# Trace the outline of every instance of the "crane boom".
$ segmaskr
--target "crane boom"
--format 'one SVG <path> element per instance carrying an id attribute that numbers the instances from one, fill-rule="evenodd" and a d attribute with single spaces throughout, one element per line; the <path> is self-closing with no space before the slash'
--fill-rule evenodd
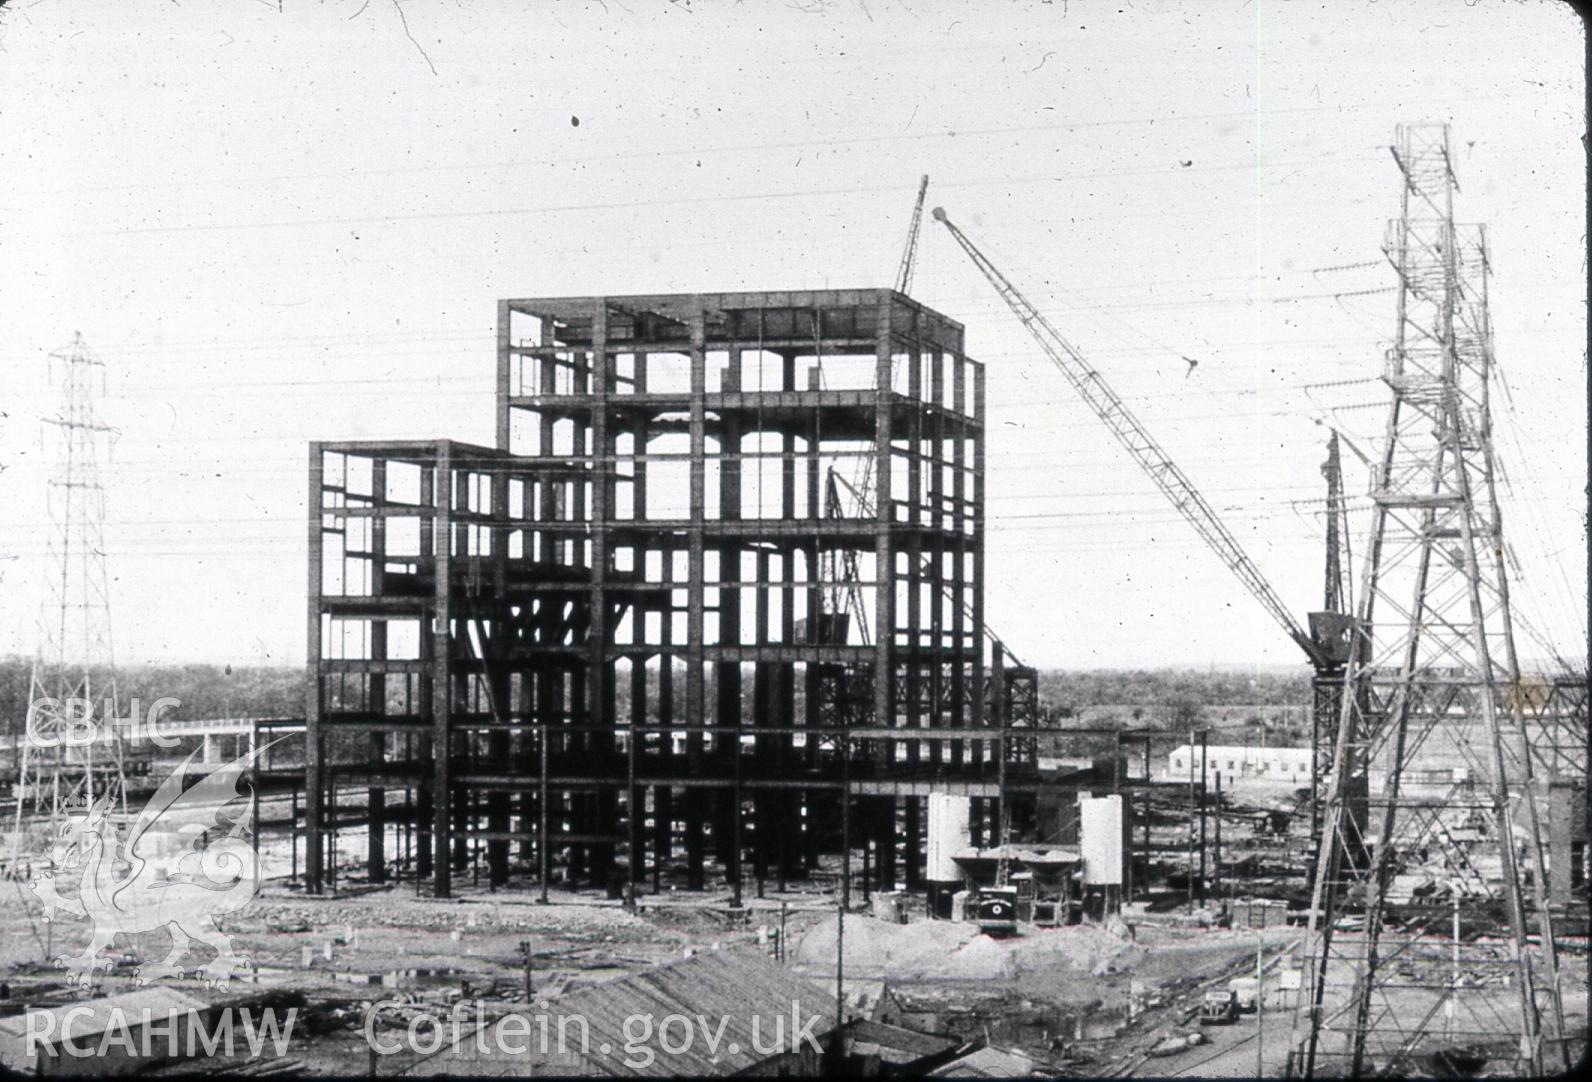
<path id="1" fill-rule="evenodd" d="M 922 214 L 929 177 L 925 174 L 921 177 L 907 237 L 895 282 L 895 291 L 905 294 L 910 292 L 913 275 L 917 245 L 920 232 Z"/>
<path id="2" fill-rule="evenodd" d="M 1084 402 L 1097 415 L 1161 491 L 1270 615 L 1319 667 L 1324 656 L 1309 634 L 1299 625 L 1235 537 L 1187 477 L 1099 374 L 947 216 L 943 208 L 935 207 L 931 216 L 942 222 Z"/>

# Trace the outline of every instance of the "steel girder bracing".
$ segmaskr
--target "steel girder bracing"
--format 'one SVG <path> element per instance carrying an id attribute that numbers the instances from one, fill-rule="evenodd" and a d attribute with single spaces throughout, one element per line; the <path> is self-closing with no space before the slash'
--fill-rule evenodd
<path id="1" fill-rule="evenodd" d="M 1005 695 L 1003 710 L 1007 732 L 1005 743 L 1006 760 L 1008 764 L 1032 768 L 1036 766 L 1039 749 L 1038 735 L 1042 724 L 1039 707 L 1037 669 L 1012 663 L 1003 670 Z"/>
<path id="2" fill-rule="evenodd" d="M 1295 1075 L 1421 1073 L 1428 1058 L 1463 1046 L 1486 1057 L 1492 1069 L 1535 1075 L 1566 1066 L 1556 955 L 1544 893 L 1543 841 L 1504 566 L 1502 524 L 1495 498 L 1488 392 L 1492 354 L 1486 307 L 1486 247 L 1481 229 L 1455 227 L 1447 126 L 1404 125 L 1393 150 L 1403 175 L 1403 214 L 1391 224 L 1386 253 L 1400 275 L 1397 334 L 1383 374 L 1392 391 L 1382 455 L 1373 484 L 1373 519 L 1350 663 L 1344 676 L 1289 1065 Z"/>
<path id="3" fill-rule="evenodd" d="M 1505 708 L 1512 710 L 1518 707 L 1526 718 L 1526 732 L 1530 742 L 1534 769 L 1538 775 L 1584 783 L 1587 777 L 1588 725 L 1588 684 L 1584 675 L 1560 675 L 1549 677 L 1523 677 L 1519 685 L 1505 689 Z"/>

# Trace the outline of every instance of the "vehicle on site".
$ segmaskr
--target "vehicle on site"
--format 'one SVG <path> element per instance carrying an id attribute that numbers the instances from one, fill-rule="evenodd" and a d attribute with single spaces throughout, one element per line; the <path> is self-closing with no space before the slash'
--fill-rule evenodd
<path id="1" fill-rule="evenodd" d="M 1260 981 L 1255 977 L 1239 977 L 1231 980 L 1228 986 L 1235 996 L 1237 1009 L 1241 1013 L 1252 1013 L 1256 1011 L 1260 992 Z"/>
<path id="2" fill-rule="evenodd" d="M 995 937 L 1017 935 L 1016 911 L 1017 907 L 1017 891 L 1015 887 L 987 887 L 979 890 L 976 906 L 976 921 L 982 933 Z"/>
<path id="3" fill-rule="evenodd" d="M 1237 993 L 1231 988 L 1206 991 L 1201 1004 L 1199 1019 L 1200 1025 L 1223 1025 L 1230 1024 L 1237 1018 L 1239 1009 Z"/>

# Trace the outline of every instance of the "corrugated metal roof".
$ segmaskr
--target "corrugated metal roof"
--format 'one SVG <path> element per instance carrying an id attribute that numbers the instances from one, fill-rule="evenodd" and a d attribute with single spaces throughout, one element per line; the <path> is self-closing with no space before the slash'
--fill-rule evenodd
<path id="1" fill-rule="evenodd" d="M 886 981 L 882 978 L 864 978 L 848 977 L 844 983 L 847 1018 L 873 1018 L 886 991 Z M 831 977 L 818 983 L 832 1003 L 837 992 L 837 981 Z"/>
<path id="2" fill-rule="evenodd" d="M 911 1064 L 926 1057 L 939 1055 L 957 1047 L 962 1042 L 957 1038 L 932 1035 L 888 1024 L 858 1018 L 848 1023 L 846 1045 L 849 1055 L 877 1055 L 885 1062 L 898 1065 Z"/>
<path id="3" fill-rule="evenodd" d="M 1054 1076 L 1057 1072 L 1043 1062 L 1016 1051 L 983 1046 L 928 1072 L 926 1077 L 945 1078 L 1009 1078 L 1039 1076 Z"/>
<path id="4" fill-rule="evenodd" d="M 448 1074 L 500 1076 L 555 1073 L 626 1077 L 656 1077 L 733 1074 L 771 1057 L 753 1045 L 753 1023 L 757 1023 L 757 1044 L 766 1050 L 783 1034 L 785 1049 L 810 1018 L 820 1019 L 810 1030 L 820 1039 L 833 1028 L 833 997 L 756 950 L 735 949 L 704 952 L 620 979 L 580 989 L 550 1002 L 544 1012 L 516 1012 L 532 1019 L 531 1033 L 569 1034 L 569 1059 L 547 1055 L 533 1036 L 529 1055 L 506 1056 L 500 1049 L 482 1055 L 473 1030 L 445 1051 L 410 1065 L 403 1073 L 417 1075 Z M 657 1027 L 671 1014 L 691 1021 L 692 1038 L 686 1050 L 674 1054 L 660 1046 Z M 626 1029 L 627 1018 L 650 1018 L 652 1037 L 644 1043 L 656 1058 L 646 1064 L 634 1038 L 643 1024 Z M 580 1029 L 571 1022 L 562 1030 L 560 1019 L 584 1019 L 586 1040 L 577 1040 Z M 683 1032 L 675 1022 L 668 1037 L 672 1047 L 683 1043 Z"/>
<path id="5" fill-rule="evenodd" d="M 27 1013 L 36 1014 L 42 1011 L 55 1016 L 54 1034 L 62 1035 L 61 1025 L 72 1011 L 79 1012 L 70 1017 L 68 1028 L 73 1039 L 103 1033 L 116 1011 L 130 1024 L 145 1017 L 165 1018 L 171 1012 L 205 1011 L 210 1005 L 209 1001 L 170 986 L 159 984 L 99 999 L 69 1002 L 46 1008 L 30 1008 Z M 26 1013 L 0 1019 L 0 1033 L 23 1035 L 28 1027 Z"/>
<path id="6" fill-rule="evenodd" d="M 1004 852 L 1007 859 L 1040 867 L 1049 867 L 1082 862 L 1081 850 L 1077 847 L 1057 846 L 1031 846 L 1015 844 L 985 848 L 975 847 L 964 847 L 950 854 L 952 859 L 959 862 L 968 862 L 998 860 Z"/>
<path id="7" fill-rule="evenodd" d="M 128 1027 L 136 1027 L 147 1019 L 159 1020 L 207 1010 L 211 1004 L 206 1000 L 179 989 L 159 984 L 99 999 L 75 1001 L 52 1006 L 31 1008 L 24 1013 L 0 1018 L 0 1065 L 10 1070 L 31 1071 L 33 1065 L 27 1049 L 29 1015 L 49 1014 L 54 1016 L 48 1030 L 49 1035 L 39 1041 L 46 1046 L 56 1046 L 68 1035 L 76 1046 L 92 1044 L 92 1039 L 104 1034 L 118 1015 Z"/>

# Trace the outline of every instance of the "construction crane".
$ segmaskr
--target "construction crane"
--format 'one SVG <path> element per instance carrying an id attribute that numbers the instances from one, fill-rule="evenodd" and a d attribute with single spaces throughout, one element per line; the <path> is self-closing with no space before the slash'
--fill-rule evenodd
<path id="1" fill-rule="evenodd" d="M 1347 628 L 1333 628 L 1334 621 L 1322 619 L 1314 636 L 1301 627 L 1234 536 L 1200 492 L 1094 368 L 948 217 L 943 208 L 935 207 L 932 212 L 981 271 L 1067 381 L 1243 585 L 1305 653 L 1320 674 L 1340 667 L 1339 648 L 1347 649 Z"/>
<path id="2" fill-rule="evenodd" d="M 1329 439 L 1327 457 L 1320 470 L 1327 482 L 1328 494 L 1326 509 L 1326 557 L 1324 604 L 1325 612 L 1353 613 L 1352 578 L 1349 572 L 1352 555 L 1350 551 L 1346 503 L 1343 493 L 1338 431 L 1333 429 Z"/>
<path id="3" fill-rule="evenodd" d="M 856 552 L 848 550 L 828 557 L 828 580 L 832 585 L 826 593 L 828 610 L 839 620 L 849 618 L 855 621 L 861 643 L 867 645 L 871 640 L 861 589 Z M 834 466 L 828 467 L 825 485 L 825 517 L 832 519 L 872 516 L 873 509 L 866 495 L 872 484 L 873 455 L 862 455 L 854 480 L 849 482 L 839 474 Z M 928 180 L 927 174 L 921 176 L 907 236 L 893 286 L 896 292 L 907 293 L 911 284 Z M 853 496 L 854 507 L 848 512 L 840 493 L 842 487 Z"/>
<path id="4" fill-rule="evenodd" d="M 860 642 L 865 646 L 871 642 L 856 553 L 853 549 L 845 548 L 830 556 L 829 580 L 831 584 L 829 608 L 838 620 L 846 616 L 855 621 Z M 840 494 L 842 485 L 851 493 L 857 507 L 857 518 L 872 512 L 868 502 L 831 467 L 827 470 L 825 490 L 825 516 L 831 519 L 849 518 Z M 838 624 L 836 634 L 845 634 Z"/>
<path id="5" fill-rule="evenodd" d="M 921 176 L 913 212 L 911 218 L 906 242 L 898 269 L 894 289 L 902 294 L 909 293 L 912 281 L 917 246 L 920 230 L 922 214 L 929 177 L 925 174 Z"/>
<path id="6" fill-rule="evenodd" d="M 874 459 L 871 454 L 861 459 L 855 479 L 849 482 L 832 467 L 827 471 L 825 491 L 825 513 L 828 518 L 867 517 L 875 513 L 868 493 L 871 489 Z M 855 620 L 863 645 L 870 642 L 866 613 L 863 603 L 856 554 L 848 549 L 843 556 L 835 557 L 839 567 L 832 568 L 831 611 L 839 615 L 848 615 Z M 909 226 L 894 284 L 895 291 L 904 294 L 910 291 L 929 176 L 925 173 L 920 178 Z M 853 510 L 848 512 L 841 497 L 841 487 L 849 493 L 853 502 Z"/>
<path id="7" fill-rule="evenodd" d="M 854 551 L 842 559 L 841 570 L 831 575 L 833 583 L 831 610 L 836 611 L 856 614 L 862 644 L 871 642 L 861 591 L 861 583 Z M 856 517 L 867 519 L 875 514 L 874 502 L 868 495 L 847 481 L 832 466 L 826 474 L 826 518 L 847 518 L 840 494 L 841 488 L 849 493 L 856 509 Z M 979 628 L 987 639 L 1002 646 L 1003 654 L 1020 667 L 1023 663 L 986 622 L 979 623 Z M 950 584 L 943 584 L 941 590 L 943 595 L 958 605 L 970 620 L 976 619 L 974 608 L 963 598 L 959 598 Z M 926 556 L 919 565 L 925 577 L 932 576 L 934 560 Z"/>

